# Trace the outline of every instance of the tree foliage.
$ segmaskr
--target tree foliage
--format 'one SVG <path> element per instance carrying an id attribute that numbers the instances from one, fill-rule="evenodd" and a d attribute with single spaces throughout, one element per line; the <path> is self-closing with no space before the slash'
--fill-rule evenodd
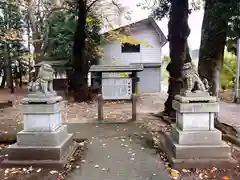
<path id="1" fill-rule="evenodd" d="M 210 87 L 210 93 L 217 97 L 220 86 L 221 88 L 220 81 L 222 79 L 220 74 L 223 67 L 224 55 L 224 51 L 226 43 L 226 39 L 227 41 L 228 50 L 236 52 L 236 48 L 234 48 L 235 44 L 237 28 L 234 27 L 239 25 L 237 25 L 236 17 L 239 16 L 240 11 L 239 10 L 240 0 L 231 0 L 227 1 L 221 0 L 205 0 L 205 9 L 202 28 L 201 44 L 200 48 L 199 63 L 199 72 L 200 76 L 208 79 Z"/>
<path id="2" fill-rule="evenodd" d="M 169 15 L 171 8 L 171 4 L 172 0 L 141 0 L 143 1 L 139 3 L 138 6 L 143 7 L 141 8 L 150 10 L 152 16 L 153 15 L 156 19 L 160 20 L 165 17 L 169 17 Z M 189 4 L 190 8 L 189 7 L 189 12 L 190 14 L 192 10 L 199 10 L 203 3 L 201 0 L 189 0 Z"/>
<path id="3" fill-rule="evenodd" d="M 1 23 L 0 32 L 0 46 L 1 50 L 0 54 L 1 56 L 1 60 L 2 80 L 1 87 L 2 87 L 6 86 L 5 85 L 6 80 L 9 88 L 10 86 L 12 92 L 14 91 L 13 86 L 13 76 L 15 80 L 16 79 L 20 78 L 20 82 L 21 84 L 21 80 L 20 76 L 26 72 L 26 67 L 25 69 L 24 62 L 23 55 L 26 51 L 26 50 L 23 44 L 23 38 L 22 38 L 24 30 L 24 26 L 23 15 L 16 1 L 12 0 L 7 0 L 6 2 L 1 4 L 2 12 L 2 16 L 0 19 L 0 25 Z"/>
<path id="4" fill-rule="evenodd" d="M 234 3 L 230 9 L 232 9 L 230 16 L 228 20 L 228 24 L 227 39 L 227 47 L 228 51 L 233 52 L 235 55 L 237 50 L 236 43 L 237 45 L 237 40 L 240 36 L 240 1 L 236 0 L 234 1 Z"/>

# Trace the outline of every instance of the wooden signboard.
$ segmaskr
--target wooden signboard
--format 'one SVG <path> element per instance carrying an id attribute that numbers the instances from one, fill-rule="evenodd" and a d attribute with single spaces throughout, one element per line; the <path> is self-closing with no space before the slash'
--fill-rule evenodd
<path id="1" fill-rule="evenodd" d="M 106 100 L 118 100 L 131 99 L 132 101 L 132 121 L 136 120 L 136 114 L 137 116 L 136 109 L 137 98 L 136 94 L 137 72 L 139 72 L 143 70 L 143 65 L 138 65 L 120 66 L 98 65 L 92 65 L 89 71 L 93 73 L 98 73 L 99 80 L 102 87 L 98 95 L 98 120 L 100 121 L 104 119 L 103 114 L 103 101 Z"/>

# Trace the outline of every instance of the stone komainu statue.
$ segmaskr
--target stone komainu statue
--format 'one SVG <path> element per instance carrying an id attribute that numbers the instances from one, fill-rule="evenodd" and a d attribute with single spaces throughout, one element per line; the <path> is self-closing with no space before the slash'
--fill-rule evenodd
<path id="1" fill-rule="evenodd" d="M 185 92 L 192 92 L 193 90 L 200 91 L 208 91 L 209 87 L 207 79 L 203 78 L 205 79 L 201 80 L 197 71 L 193 63 L 189 62 L 187 63 L 185 63 L 182 70 L 182 77 L 185 82 L 185 86 L 184 88 Z M 197 89 L 194 89 L 195 85 Z"/>
<path id="2" fill-rule="evenodd" d="M 51 65 L 47 64 L 42 64 L 40 68 L 38 73 L 36 81 L 32 81 L 30 82 L 28 87 L 29 91 L 35 93 L 37 95 L 43 95 L 47 96 L 52 95 L 50 96 L 56 95 L 56 93 L 53 89 L 53 84 L 54 72 L 55 72 Z"/>

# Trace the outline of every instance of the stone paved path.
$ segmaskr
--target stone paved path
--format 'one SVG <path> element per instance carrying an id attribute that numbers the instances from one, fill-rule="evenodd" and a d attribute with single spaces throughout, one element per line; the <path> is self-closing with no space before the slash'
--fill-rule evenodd
<path id="1" fill-rule="evenodd" d="M 118 125 L 114 124 L 109 125 L 109 124 L 94 125 L 90 128 L 80 128 L 84 131 L 76 134 L 77 138 L 89 138 L 89 134 L 95 135 L 90 142 L 87 149 L 86 153 L 85 162 L 81 169 L 77 169 L 69 174 L 67 180 L 171 180 L 164 168 L 164 164 L 160 161 L 160 157 L 151 149 L 147 147 L 144 147 L 145 141 L 143 137 L 148 134 L 141 128 L 140 128 L 133 123 L 129 124 L 122 124 Z M 92 126 L 90 125 L 83 125 L 84 126 Z M 84 132 L 88 131 L 88 133 Z"/>

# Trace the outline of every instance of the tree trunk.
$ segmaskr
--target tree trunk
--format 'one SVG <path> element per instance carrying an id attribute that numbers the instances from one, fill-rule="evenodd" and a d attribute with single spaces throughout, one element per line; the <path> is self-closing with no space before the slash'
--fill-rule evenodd
<path id="1" fill-rule="evenodd" d="M 42 51 L 42 48 L 41 35 L 39 31 L 39 26 L 34 14 L 34 9 L 36 5 L 36 4 L 35 0 L 28 0 L 28 7 L 27 11 L 28 15 L 29 24 L 31 28 L 32 34 L 32 38 L 34 49 L 34 53 L 36 57 L 35 58 L 35 63 L 38 63 L 42 61 L 41 55 Z"/>
<path id="2" fill-rule="evenodd" d="M 207 0 L 205 6 L 205 10 L 202 27 L 201 42 L 199 56 L 199 63 L 198 68 L 199 74 L 201 78 L 206 78 L 208 81 L 210 87 L 209 91 L 211 95 L 216 96 L 218 95 L 218 93 L 220 86 L 220 73 L 222 68 L 224 55 L 224 48 L 226 43 L 227 21 L 226 19 L 220 19 L 221 16 L 216 15 L 212 9 L 217 8 L 213 6 L 216 2 L 216 0 Z"/>
<path id="3" fill-rule="evenodd" d="M 78 1 L 78 16 L 77 27 L 75 33 L 74 39 L 73 54 L 73 67 L 74 71 L 71 76 L 70 80 L 71 90 L 73 90 L 73 94 L 75 101 L 81 102 L 83 101 L 87 101 L 88 99 L 88 85 L 87 81 L 88 69 L 89 69 L 88 64 L 84 55 L 85 43 L 86 35 L 85 31 L 86 27 L 87 9 L 87 6 L 86 1 L 79 0 L 81 1 Z"/>
<path id="4" fill-rule="evenodd" d="M 187 39 L 190 33 L 190 29 L 188 25 L 188 21 L 189 9 L 188 0 L 181 0 L 183 1 L 176 0 L 172 0 L 171 5 L 170 17 L 168 25 L 168 29 L 169 33 L 168 36 L 169 42 L 170 56 L 171 60 L 167 67 L 167 71 L 169 72 L 169 80 L 168 93 L 168 97 L 165 103 L 165 108 L 164 113 L 171 117 L 175 117 L 175 112 L 172 107 L 172 102 L 174 99 L 175 95 L 179 94 L 182 86 L 182 81 L 180 80 L 181 76 L 181 70 L 185 62 L 191 62 L 191 58 L 189 53 L 189 49 L 187 41 Z"/>
<path id="5" fill-rule="evenodd" d="M 3 72 L 3 74 L 1 83 L 0 87 L 3 88 L 5 88 L 6 82 L 6 68 L 4 65 L 3 69 L 4 67 Z"/>
<path id="6" fill-rule="evenodd" d="M 23 84 L 22 80 L 23 72 L 23 67 L 20 61 L 21 60 L 18 60 L 19 68 L 19 77 L 18 75 L 19 81 L 19 87 L 22 88 Z"/>
<path id="7" fill-rule="evenodd" d="M 12 63 L 10 55 L 10 52 L 9 45 L 7 45 L 7 55 L 8 53 L 6 61 L 7 63 L 7 68 L 6 66 L 7 71 L 6 76 L 7 83 L 7 87 L 10 89 L 10 93 L 14 93 L 13 77 L 12 70 Z"/>

